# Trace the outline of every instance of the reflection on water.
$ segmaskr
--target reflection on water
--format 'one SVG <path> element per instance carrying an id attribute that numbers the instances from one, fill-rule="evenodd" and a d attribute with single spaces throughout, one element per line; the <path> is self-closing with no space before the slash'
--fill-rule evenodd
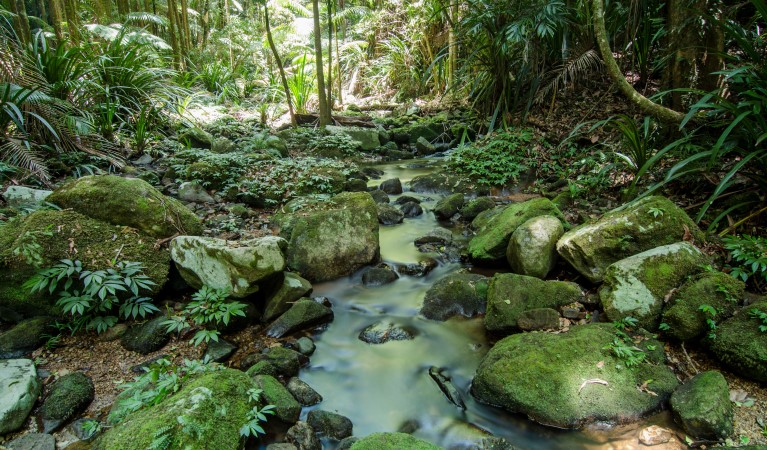
<path id="1" fill-rule="evenodd" d="M 315 407 L 343 414 L 353 420 L 355 436 L 364 436 L 374 432 L 417 428 L 414 435 L 447 448 L 465 448 L 481 430 L 506 438 L 519 448 L 540 449 L 565 449 L 598 448 L 610 438 L 603 433 L 566 432 L 537 425 L 521 417 L 477 403 L 469 393 L 470 382 L 481 359 L 488 350 L 482 319 L 452 319 L 446 322 L 429 321 L 418 315 L 426 291 L 437 280 L 462 268 L 458 263 L 447 263 L 440 266 L 424 278 L 403 277 L 391 284 L 372 288 L 362 287 L 360 272 L 347 278 L 314 286 L 314 294 L 329 297 L 332 301 L 335 318 L 325 331 L 315 336 L 317 349 L 311 359 L 311 365 L 300 376 L 324 397 L 323 403 Z M 401 263 L 416 262 L 425 257 L 413 246 L 413 240 L 438 226 L 432 213 L 428 212 L 418 218 L 405 220 L 404 224 L 381 228 L 380 237 L 383 261 Z M 394 341 L 377 345 L 364 343 L 356 337 L 366 327 L 381 320 L 417 330 L 417 335 L 412 341 Z M 467 410 L 462 410 L 450 403 L 428 373 L 430 366 L 444 368 L 463 397 Z M 405 180 L 434 169 L 408 169 L 401 163 L 376 166 L 386 171 L 384 179 L 395 177 Z M 426 211 L 433 205 L 434 200 L 422 203 Z"/>

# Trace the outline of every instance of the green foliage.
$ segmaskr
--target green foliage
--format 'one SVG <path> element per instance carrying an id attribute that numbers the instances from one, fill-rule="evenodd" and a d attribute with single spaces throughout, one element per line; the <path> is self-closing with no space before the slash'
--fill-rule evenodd
<path id="1" fill-rule="evenodd" d="M 230 294 L 226 291 L 214 289 L 204 285 L 200 290 L 193 295 L 191 300 L 185 307 L 182 315 L 173 317 L 163 322 L 169 333 L 182 331 L 190 327 L 189 322 L 200 328 L 195 334 L 191 341 L 195 346 L 199 346 L 202 342 L 218 341 L 220 333 L 217 328 L 227 326 L 232 318 L 236 316 L 244 317 L 247 305 L 243 303 L 234 301 L 227 301 Z"/>
<path id="2" fill-rule="evenodd" d="M 224 103 L 227 101 L 237 102 L 241 97 L 240 93 L 235 80 L 235 75 L 231 69 L 225 65 L 218 62 L 204 64 L 198 71 L 197 78 L 202 84 L 207 91 L 215 95 L 217 103 Z"/>
<path id="3" fill-rule="evenodd" d="M 100 334 L 118 322 L 118 317 L 111 314 L 117 309 L 119 315 L 125 319 L 141 317 L 159 311 L 150 298 L 141 296 L 142 291 L 150 290 L 153 283 L 148 276 L 144 275 L 142 263 L 121 261 L 106 269 L 100 270 L 86 270 L 79 260 L 64 259 L 54 266 L 40 271 L 23 285 L 32 292 L 46 292 L 53 294 L 58 291 L 58 297 L 56 304 L 66 314 L 71 315 L 75 324 L 74 332 L 85 326 L 86 331 L 94 329 Z"/>
<path id="4" fill-rule="evenodd" d="M 215 371 L 224 369 L 221 365 L 205 360 L 201 361 L 184 359 L 183 365 L 176 365 L 164 358 L 151 363 L 148 367 L 144 368 L 145 372 L 130 382 L 117 386 L 124 392 L 119 397 L 109 416 L 109 422 L 118 423 L 131 413 L 146 407 L 154 406 L 169 396 L 179 391 L 184 384 L 192 377 L 198 374 Z"/>
<path id="5" fill-rule="evenodd" d="M 358 155 L 358 147 L 355 141 L 349 135 L 343 134 L 329 134 L 325 135 L 317 134 L 312 134 L 307 145 L 310 150 L 316 154 L 322 156 L 326 156 L 336 152 L 345 157 L 353 157 Z"/>
<path id="6" fill-rule="evenodd" d="M 767 313 L 763 312 L 756 308 L 752 308 L 748 313 L 750 317 L 760 320 L 759 331 L 767 333 Z"/>
<path id="7" fill-rule="evenodd" d="M 645 352 L 635 344 L 628 332 L 638 324 L 638 320 L 632 317 L 626 317 L 619 321 L 614 322 L 616 336 L 611 344 L 605 347 L 605 350 L 609 350 L 618 358 L 623 361 L 627 368 L 632 368 L 637 366 L 645 360 L 646 356 Z"/>
<path id="8" fill-rule="evenodd" d="M 480 184 L 492 186 L 504 186 L 518 180 L 520 175 L 528 170 L 526 154 L 527 149 L 532 146 L 533 135 L 530 130 L 520 129 L 499 132 L 489 136 L 483 140 L 471 145 L 460 147 L 452 152 L 448 159 L 448 165 L 450 169 L 460 174 L 466 175 Z"/>
<path id="9" fill-rule="evenodd" d="M 246 422 L 239 430 L 240 435 L 246 438 L 253 436 L 257 436 L 260 434 L 266 434 L 261 424 L 264 423 L 268 420 L 266 416 L 274 414 L 275 405 L 269 404 L 259 408 L 258 404 L 261 400 L 261 395 L 263 391 L 260 389 L 250 389 L 248 392 L 249 398 L 251 402 L 257 404 L 247 413 Z"/>
<path id="10" fill-rule="evenodd" d="M 13 255 L 23 260 L 28 264 L 40 270 L 44 262 L 42 246 L 38 243 L 37 238 L 41 236 L 52 236 L 53 234 L 49 229 L 32 231 L 26 231 L 19 237 L 21 238 L 17 241 L 19 245 L 12 250 Z"/>
<path id="11" fill-rule="evenodd" d="M 297 58 L 296 63 L 287 79 L 289 88 L 296 113 L 305 114 L 307 111 L 308 104 L 314 89 L 315 80 L 311 72 L 311 60 L 307 60 L 307 53 L 304 53 L 301 57 Z"/>
<path id="12" fill-rule="evenodd" d="M 706 323 L 709 329 L 708 338 L 711 339 L 715 339 L 717 326 L 716 319 L 718 312 L 716 308 L 710 305 L 704 304 L 699 307 L 699 309 L 704 315 L 706 319 Z"/>
<path id="13" fill-rule="evenodd" d="M 732 235 L 723 238 L 725 249 L 729 250 L 731 272 L 729 273 L 734 277 L 739 278 L 745 282 L 750 279 L 758 285 L 762 281 L 767 281 L 767 238 L 756 236 L 743 235 L 739 236 Z"/>

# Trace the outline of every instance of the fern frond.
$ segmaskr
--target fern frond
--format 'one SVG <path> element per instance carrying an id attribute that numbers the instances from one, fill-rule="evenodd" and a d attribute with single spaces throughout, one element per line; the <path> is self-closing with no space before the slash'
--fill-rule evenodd
<path id="1" fill-rule="evenodd" d="M 126 18 L 126 23 L 136 23 L 142 25 L 152 24 L 160 27 L 165 28 L 169 25 L 169 21 L 166 17 L 151 13 L 147 12 L 133 12 L 128 14 Z"/>
<path id="2" fill-rule="evenodd" d="M 566 60 L 560 68 L 548 73 L 553 77 L 538 93 L 535 98 L 536 103 L 541 103 L 551 94 L 558 92 L 570 84 L 575 84 L 586 75 L 596 70 L 601 66 L 602 62 L 598 53 L 595 49 L 591 48 L 573 57 Z"/>

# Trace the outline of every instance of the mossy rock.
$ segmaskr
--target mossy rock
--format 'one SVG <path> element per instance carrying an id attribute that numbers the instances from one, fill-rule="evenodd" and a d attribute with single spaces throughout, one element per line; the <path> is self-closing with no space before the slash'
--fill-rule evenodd
<path id="1" fill-rule="evenodd" d="M 346 176 L 338 169 L 326 167 L 315 167 L 305 177 L 305 183 L 298 183 L 299 187 L 297 189 L 296 194 L 302 196 L 316 194 L 336 194 L 343 191 L 347 180 Z M 307 182 L 311 180 L 322 180 L 323 187 L 317 182 Z"/>
<path id="2" fill-rule="evenodd" d="M 356 441 L 350 448 L 350 450 L 401 450 L 405 449 L 412 450 L 440 450 L 440 447 L 423 440 L 414 437 L 408 434 L 396 432 L 384 432 L 380 433 L 375 433 Z"/>
<path id="3" fill-rule="evenodd" d="M 74 372 L 63 376 L 51 385 L 49 394 L 44 401 L 40 411 L 40 416 L 42 420 L 44 433 L 49 433 L 56 430 L 84 410 L 94 399 L 95 391 L 92 379 L 82 372 Z"/>
<path id="4" fill-rule="evenodd" d="M 39 270 L 14 254 L 14 249 L 35 244 L 40 245 L 41 267 L 49 267 L 63 259 L 79 259 L 86 269 L 104 269 L 110 267 L 112 259 L 140 262 L 144 267 L 144 272 L 155 284 L 152 288 L 153 293 L 159 292 L 167 280 L 170 267 L 169 253 L 166 249 L 154 247 L 155 239 L 145 234 L 90 218 L 73 211 L 53 211 L 41 210 L 0 227 L 0 304 L 27 316 L 45 314 L 54 314 L 54 297 L 43 293 L 31 294 L 21 286 Z"/>
<path id="5" fill-rule="evenodd" d="M 93 450 L 143 450 L 149 448 L 155 439 L 164 435 L 170 437 L 170 449 L 200 450 L 211 449 L 239 449 L 241 444 L 239 429 L 246 421 L 246 415 L 255 405 L 250 402 L 248 390 L 256 387 L 252 380 L 243 372 L 232 369 L 225 369 L 201 375 L 185 384 L 180 391 L 156 405 L 130 414 L 120 423 L 109 429 L 94 442 Z M 194 424 L 200 433 L 183 433 L 181 421 Z"/>
<path id="6" fill-rule="evenodd" d="M 280 235 L 289 241 L 287 254 L 288 266 L 301 276 L 312 282 L 332 280 L 350 274 L 360 268 L 377 261 L 380 255 L 378 231 L 379 227 L 377 207 L 371 196 L 365 192 L 345 192 L 332 197 L 329 201 L 301 207 L 291 214 L 275 216 L 274 222 L 279 229 Z"/>
<path id="7" fill-rule="evenodd" d="M 664 311 L 662 321 L 670 327 L 665 334 L 679 340 L 685 341 L 696 338 L 710 328 L 706 321 L 710 316 L 700 310 L 701 306 L 706 305 L 716 308 L 716 320 L 720 322 L 725 319 L 731 317 L 737 309 L 744 295 L 745 287 L 744 283 L 727 274 L 720 272 L 706 273 L 699 275 L 688 281 L 674 294 L 669 307 Z"/>
<path id="8" fill-rule="evenodd" d="M 460 193 L 450 195 L 439 200 L 433 208 L 433 212 L 438 219 L 445 220 L 449 219 L 458 212 L 464 204 L 464 196 Z"/>
<path id="9" fill-rule="evenodd" d="M 665 297 L 671 290 L 680 286 L 689 276 L 701 272 L 703 266 L 710 263 L 709 258 L 689 242 L 679 242 L 651 249 L 616 262 L 608 267 L 604 275 L 604 282 L 599 291 L 600 300 L 609 319 L 613 321 L 619 321 L 629 316 L 638 320 L 638 325 L 652 331 L 656 330 L 660 322 Z"/>
<path id="10" fill-rule="evenodd" d="M 159 316 L 142 324 L 135 325 L 129 328 L 121 338 L 121 344 L 125 349 L 137 352 L 141 354 L 147 354 L 159 350 L 169 342 L 171 336 L 167 333 L 167 329 L 163 322 L 168 318 L 164 316 Z"/>
<path id="11" fill-rule="evenodd" d="M 557 261 L 556 242 L 564 234 L 564 229 L 560 220 L 552 216 L 539 216 L 522 223 L 512 234 L 506 252 L 506 258 L 513 271 L 519 274 L 531 276 L 544 279 L 554 267 Z"/>
<path id="12" fill-rule="evenodd" d="M 312 285 L 305 279 L 291 272 L 285 272 L 283 282 L 279 289 L 266 300 L 262 319 L 265 321 L 270 321 L 289 310 L 291 306 L 294 302 L 302 297 L 307 296 L 312 293 Z"/>
<path id="13" fill-rule="evenodd" d="M 533 218 L 544 215 L 553 216 L 564 222 L 564 216 L 552 202 L 545 198 L 536 198 L 525 202 L 510 204 L 501 211 L 487 220 L 482 227 L 477 230 L 477 234 L 470 240 L 467 251 L 471 259 L 477 263 L 482 264 L 494 265 L 505 261 L 507 248 L 512 234 L 520 225 Z"/>
<path id="14" fill-rule="evenodd" d="M 191 235 L 200 235 L 203 229 L 201 220 L 191 211 L 178 201 L 164 195 L 145 181 L 110 175 L 97 175 L 79 178 L 64 185 L 48 197 L 48 201 L 65 208 L 71 209 L 93 218 L 117 225 L 128 226 L 158 238 L 166 238 L 176 234 Z"/>
<path id="15" fill-rule="evenodd" d="M 767 314 L 767 301 L 763 300 L 745 307 L 733 317 L 717 325 L 716 338 L 706 340 L 707 345 L 718 359 L 736 373 L 740 375 L 763 383 L 767 381 L 767 332 L 759 331 L 759 326 L 763 324 L 759 319 L 751 316 L 753 310 Z"/>
<path id="16" fill-rule="evenodd" d="M 489 197 L 478 197 L 467 202 L 459 211 L 463 220 L 472 221 L 481 213 L 495 207 L 495 201 Z"/>
<path id="17" fill-rule="evenodd" d="M 716 371 L 707 371 L 697 375 L 678 388 L 671 397 L 670 404 L 675 419 L 685 430 L 689 435 L 697 439 L 703 439 L 718 440 L 728 438 L 733 432 L 733 407 L 729 397 L 729 387 L 727 381 L 721 373 Z"/>
<path id="18" fill-rule="evenodd" d="M 191 127 L 181 130 L 178 134 L 178 140 L 181 142 L 188 141 L 191 147 L 198 148 L 210 149 L 214 139 L 211 134 L 197 127 Z"/>
<path id="19" fill-rule="evenodd" d="M 685 212 L 668 199 L 658 196 L 651 196 L 609 212 L 594 222 L 582 225 L 565 233 L 557 244 L 557 252 L 579 272 L 593 282 L 602 281 L 607 267 L 613 263 L 625 258 L 653 248 L 684 240 L 688 232 L 697 242 L 702 242 L 705 236 Z"/>
<path id="20" fill-rule="evenodd" d="M 301 410 L 301 406 L 287 389 L 275 378 L 269 375 L 256 375 L 252 378 L 256 386 L 263 391 L 261 395 L 264 402 L 275 406 L 274 410 L 276 418 L 285 423 L 292 424 L 298 421 Z"/>
<path id="21" fill-rule="evenodd" d="M 417 193 L 425 193 L 443 195 L 449 195 L 459 193 L 470 195 L 471 194 L 481 195 L 488 192 L 487 188 L 481 187 L 473 183 L 466 177 L 443 171 L 439 171 L 431 174 L 416 176 L 410 182 L 410 190 Z"/>
<path id="22" fill-rule="evenodd" d="M 499 214 L 504 211 L 507 206 L 503 205 L 501 206 L 497 206 L 483 211 L 478 214 L 471 222 L 471 229 L 478 230 L 485 226 L 491 219 Z"/>
<path id="23" fill-rule="evenodd" d="M 660 354 L 646 353 L 647 357 L 633 368 L 627 368 L 624 361 L 616 357 L 609 347 L 616 338 L 615 329 L 611 324 L 590 324 L 571 328 L 569 332 L 557 334 L 538 332 L 516 334 L 502 339 L 490 350 L 480 364 L 472 383 L 472 392 L 478 400 L 517 413 L 523 414 L 540 423 L 561 428 L 579 428 L 593 422 L 624 423 L 634 421 L 661 408 L 678 384 L 676 376 L 663 362 L 662 344 L 652 340 L 644 341 Z M 637 389 L 646 383 L 647 390 Z"/>
<path id="24" fill-rule="evenodd" d="M 35 350 L 44 344 L 46 340 L 45 334 L 52 321 L 50 317 L 37 317 L 20 322 L 11 329 L 1 334 L 0 335 L 0 359 L 11 359 L 18 358 Z"/>
<path id="25" fill-rule="evenodd" d="M 467 317 L 472 317 L 485 311 L 487 298 L 488 284 L 488 278 L 479 274 L 459 273 L 449 275 L 436 282 L 426 293 L 420 313 L 428 319 L 444 321 L 455 315 L 461 315 Z"/>
<path id="26" fill-rule="evenodd" d="M 525 311 L 542 308 L 556 308 L 570 303 L 582 301 L 584 297 L 582 289 L 576 283 L 560 281 L 544 281 L 534 277 L 515 274 L 496 274 L 490 281 L 487 296 L 487 309 L 484 321 L 485 327 L 490 331 L 497 333 L 508 334 L 519 329 L 518 321 Z"/>
<path id="27" fill-rule="evenodd" d="M 266 333 L 272 337 L 279 338 L 294 332 L 306 329 L 332 321 L 334 316 L 332 309 L 325 306 L 309 298 L 302 298 L 295 302 L 288 311 L 283 314 L 271 324 Z"/>

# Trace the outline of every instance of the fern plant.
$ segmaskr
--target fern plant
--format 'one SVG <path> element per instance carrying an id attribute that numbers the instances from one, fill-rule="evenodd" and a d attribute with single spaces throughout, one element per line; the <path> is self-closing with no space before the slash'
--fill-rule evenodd
<path id="1" fill-rule="evenodd" d="M 66 314 L 71 316 L 76 325 L 73 332 L 83 328 L 101 333 L 117 323 L 119 317 L 112 315 L 116 312 L 125 319 L 143 317 L 160 310 L 152 303 L 152 298 L 141 296 L 142 292 L 148 291 L 155 283 L 144 273 L 142 264 L 137 262 L 122 261 L 107 269 L 97 270 L 86 269 L 79 260 L 64 259 L 52 267 L 40 271 L 23 285 L 33 293 L 46 291 L 50 294 L 58 293 L 56 304 Z"/>
<path id="2" fill-rule="evenodd" d="M 193 295 L 191 300 L 186 306 L 181 314 L 167 319 L 163 323 L 169 333 L 179 333 L 191 327 L 190 322 L 199 328 L 190 342 L 197 346 L 204 342 L 218 341 L 220 334 L 219 327 L 227 326 L 232 318 L 237 316 L 244 317 L 246 304 L 234 301 L 227 301 L 229 295 L 228 291 L 211 288 L 204 285 L 200 290 Z"/>
<path id="3" fill-rule="evenodd" d="M 751 280 L 759 288 L 762 281 L 767 281 L 767 238 L 755 236 L 744 235 L 740 236 L 727 236 L 723 238 L 725 248 L 728 250 L 731 260 L 730 266 L 731 270 L 730 274 L 735 277 L 740 279 L 745 282 Z"/>

